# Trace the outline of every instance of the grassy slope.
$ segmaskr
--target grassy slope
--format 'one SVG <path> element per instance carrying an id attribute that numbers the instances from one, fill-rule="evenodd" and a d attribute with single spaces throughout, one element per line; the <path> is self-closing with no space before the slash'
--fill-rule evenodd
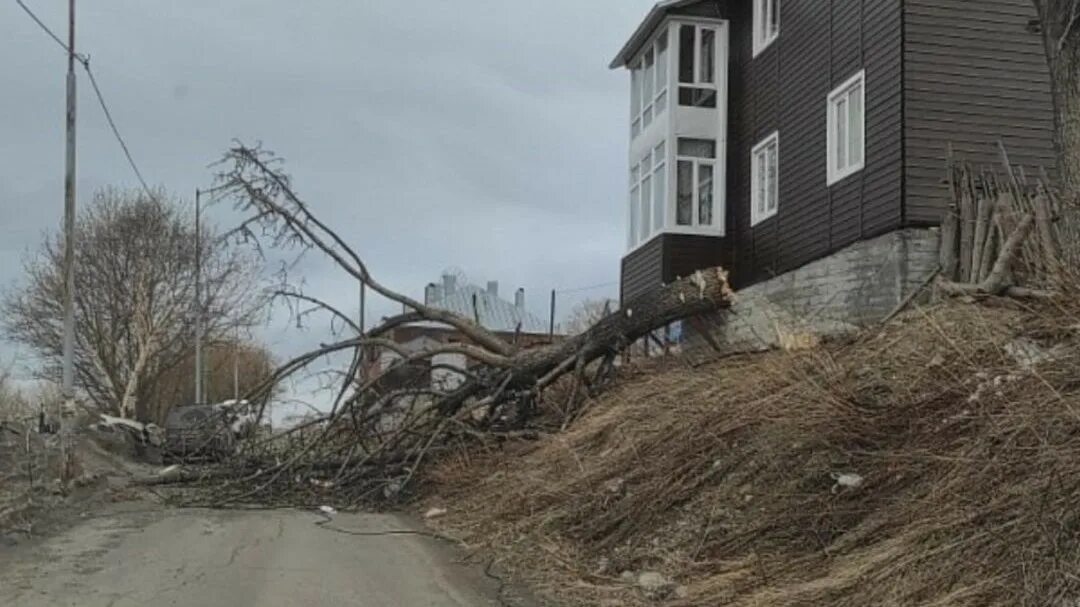
<path id="1" fill-rule="evenodd" d="M 670 362 L 663 368 L 632 371 L 568 431 L 533 444 L 462 456 L 439 466 L 430 477 L 433 503 L 450 509 L 439 524 L 474 544 L 483 544 L 559 604 L 630 605 L 646 603 L 633 586 L 620 580 L 621 571 L 659 570 L 687 587 L 689 596 L 669 604 L 758 606 L 1075 605 L 1080 598 L 1080 361 L 1074 310 L 953 305 L 912 314 L 854 342 L 797 354 L 775 353 L 732 359 L 693 369 Z M 1031 367 L 1017 361 L 1016 346 L 1029 340 L 1056 357 Z M 839 474 L 858 474 L 863 484 L 853 488 L 836 484 Z"/>

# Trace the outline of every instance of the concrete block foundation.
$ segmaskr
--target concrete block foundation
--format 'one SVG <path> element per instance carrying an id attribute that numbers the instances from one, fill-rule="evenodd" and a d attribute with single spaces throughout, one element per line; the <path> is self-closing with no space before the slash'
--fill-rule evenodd
<path id="1" fill-rule="evenodd" d="M 707 320 L 702 330 L 708 329 L 726 352 L 745 352 L 776 348 L 795 349 L 812 346 L 822 337 L 831 337 L 850 333 L 879 322 L 938 268 L 939 231 L 935 229 L 904 229 L 861 242 L 795 270 L 739 291 L 731 312 Z M 687 346 L 692 349 L 705 346 L 701 335 L 690 332 Z"/>

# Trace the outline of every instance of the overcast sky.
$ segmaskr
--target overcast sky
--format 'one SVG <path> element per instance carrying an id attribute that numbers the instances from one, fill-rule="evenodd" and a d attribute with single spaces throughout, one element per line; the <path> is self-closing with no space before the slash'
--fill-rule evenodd
<path id="1" fill-rule="evenodd" d="M 476 283 L 499 280 L 504 294 L 525 286 L 531 311 L 545 318 L 549 291 L 616 282 L 622 249 L 628 129 L 625 75 L 605 66 L 651 5 L 651 0 L 429 0 L 406 2 L 388 0 L 314 1 L 253 0 L 162 2 L 113 0 L 79 3 L 77 46 L 90 60 L 120 128 L 148 181 L 185 197 L 212 180 L 208 167 L 234 140 L 260 141 L 286 158 L 300 193 L 357 248 L 384 283 L 415 295 L 449 265 L 460 267 Z M 0 241 L 0 284 L 7 288 L 20 278 L 19 260 L 62 216 L 64 53 L 10 0 L 0 0 Z M 81 71 L 78 195 L 84 202 L 100 186 L 136 184 Z M 355 310 L 356 294 L 326 262 L 313 259 L 302 268 L 310 291 Z M 264 339 L 282 356 L 325 337 L 286 331 L 281 321 L 264 331 Z M 66 0 L 25 0 L 47 24 L 64 33 Z M 566 296 L 566 306 L 583 297 L 616 296 L 616 286 Z M 385 304 L 372 303 L 370 320 L 394 311 Z M 9 361 L 16 353 L 9 344 L 1 350 Z"/>

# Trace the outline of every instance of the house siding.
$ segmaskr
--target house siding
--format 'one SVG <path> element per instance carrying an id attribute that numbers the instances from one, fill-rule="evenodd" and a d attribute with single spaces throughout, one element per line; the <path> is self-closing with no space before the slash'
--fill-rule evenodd
<path id="1" fill-rule="evenodd" d="M 725 246 L 725 239 L 709 236 L 674 234 L 662 234 L 626 256 L 622 263 L 621 299 L 625 302 L 663 285 L 692 274 L 699 269 L 718 266 L 727 267 L 730 259 L 729 247 Z"/>
<path id="2" fill-rule="evenodd" d="M 755 58 L 752 53 L 752 3 L 732 3 L 730 12 L 732 39 L 728 219 L 732 234 L 734 285 L 745 286 L 791 270 L 862 240 L 902 226 L 902 9 L 900 0 L 787 0 L 781 3 L 781 33 L 776 41 Z M 834 88 L 865 68 L 866 74 L 866 161 L 864 169 L 829 188 L 826 167 L 826 98 Z M 753 146 L 775 130 L 780 134 L 780 197 L 777 215 L 754 226 L 750 225 L 750 156 Z"/>
<path id="3" fill-rule="evenodd" d="M 904 54 L 906 215 L 909 226 L 939 224 L 948 194 L 942 182 L 950 143 L 957 158 L 979 166 L 1002 166 L 998 143 L 1000 139 L 1007 148 L 1011 162 L 1037 172 L 1043 166 L 1053 175 L 1056 162 L 1053 141 L 1053 114 L 1049 75 L 1040 34 L 1028 32 L 1028 23 L 1037 17 L 1031 0 L 980 0 L 975 9 L 969 0 L 905 0 L 904 9 L 906 36 Z"/>
<path id="4" fill-rule="evenodd" d="M 663 243 L 664 235 L 658 235 L 645 244 L 626 255 L 622 260 L 620 288 L 620 299 L 625 302 L 639 295 L 664 284 L 663 259 Z"/>

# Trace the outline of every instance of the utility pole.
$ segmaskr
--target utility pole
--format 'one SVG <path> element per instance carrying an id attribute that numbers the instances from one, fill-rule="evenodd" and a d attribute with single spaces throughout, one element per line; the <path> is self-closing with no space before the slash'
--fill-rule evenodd
<path id="1" fill-rule="evenodd" d="M 195 318 L 195 359 L 194 364 L 195 404 L 199 405 L 203 404 L 202 342 L 203 338 L 203 318 L 201 287 L 201 191 L 196 188 L 195 195 Z"/>
<path id="2" fill-rule="evenodd" d="M 239 362 L 241 342 L 240 337 L 240 327 L 238 322 L 236 329 L 236 333 L 234 345 L 233 360 L 233 366 L 234 400 L 235 405 L 239 405 L 239 398 L 240 394 L 239 389 Z"/>
<path id="3" fill-rule="evenodd" d="M 68 474 L 67 429 L 63 419 L 65 410 L 73 410 L 75 397 L 74 388 L 74 366 L 75 324 L 74 313 L 75 279 L 75 254 L 76 241 L 75 232 L 76 210 L 76 105 L 75 48 L 75 0 L 69 0 L 69 13 L 68 66 L 66 86 L 66 141 L 64 227 L 65 238 L 64 253 L 64 265 L 65 281 L 62 380 L 62 401 L 58 417 L 61 455 L 61 482 L 66 483 Z"/>
<path id="4" fill-rule="evenodd" d="M 557 292 L 554 288 L 551 293 L 550 312 L 550 316 L 549 337 L 553 342 L 555 331 L 556 305 Z"/>

